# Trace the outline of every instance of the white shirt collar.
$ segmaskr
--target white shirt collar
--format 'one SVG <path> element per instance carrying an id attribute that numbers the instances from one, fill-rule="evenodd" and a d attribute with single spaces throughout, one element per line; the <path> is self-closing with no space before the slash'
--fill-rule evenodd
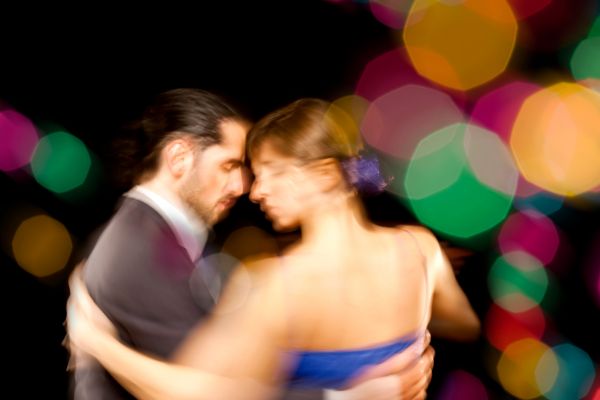
<path id="1" fill-rule="evenodd" d="M 125 196 L 136 199 L 145 203 L 151 207 L 161 215 L 167 222 L 174 232 L 180 245 L 184 248 L 193 262 L 198 260 L 206 243 L 208 232 L 206 225 L 195 215 L 191 211 L 173 203 L 157 193 L 145 187 L 139 185 L 134 187 L 125 194 Z"/>

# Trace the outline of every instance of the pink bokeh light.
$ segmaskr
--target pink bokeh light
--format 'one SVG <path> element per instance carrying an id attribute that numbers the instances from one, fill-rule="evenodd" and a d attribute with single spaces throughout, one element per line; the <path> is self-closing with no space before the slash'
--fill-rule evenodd
<path id="1" fill-rule="evenodd" d="M 417 145 L 423 138 L 437 130 L 464 120 L 464 116 L 461 110 L 447 94 L 429 87 L 410 84 L 396 89 L 378 98 L 371 103 L 364 117 L 362 125 L 362 132 L 367 143 L 381 151 L 403 160 L 409 160 Z"/>
<path id="2" fill-rule="evenodd" d="M 504 223 L 498 237 L 499 247 L 503 253 L 507 253 L 518 250 L 525 251 L 536 258 L 545 265 L 548 265 L 554 258 L 560 244 L 559 233 L 552 220 L 543 214 L 531 209 L 512 214 Z"/>
<path id="3" fill-rule="evenodd" d="M 0 145 L 0 169 L 7 172 L 21 168 L 27 165 L 30 161 L 38 141 L 38 136 L 37 131 L 33 123 L 27 118 L 13 109 L 8 108 L 0 109 Z"/>

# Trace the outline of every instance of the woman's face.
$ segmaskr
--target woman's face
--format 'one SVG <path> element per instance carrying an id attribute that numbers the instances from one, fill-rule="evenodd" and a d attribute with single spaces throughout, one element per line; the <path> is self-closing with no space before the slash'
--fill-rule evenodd
<path id="1" fill-rule="evenodd" d="M 258 203 L 276 230 L 290 230 L 298 227 L 306 211 L 310 209 L 315 193 L 314 187 L 311 183 L 310 171 L 303 167 L 298 159 L 283 155 L 274 148 L 267 140 L 254 151 L 251 164 L 255 179 L 250 190 L 250 198 L 253 202 Z"/>

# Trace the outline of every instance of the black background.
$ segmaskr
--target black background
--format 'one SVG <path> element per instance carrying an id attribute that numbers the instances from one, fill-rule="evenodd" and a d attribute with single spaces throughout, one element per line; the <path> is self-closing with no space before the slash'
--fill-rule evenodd
<path id="1" fill-rule="evenodd" d="M 375 20 L 363 4 L 338 5 L 316 0 L 281 1 L 203 3 L 194 5 L 145 5 L 127 9 L 100 4 L 59 9 L 46 6 L 4 10 L 0 54 L 0 99 L 39 125 L 58 124 L 84 141 L 108 172 L 111 153 L 108 144 L 120 124 L 138 113 L 153 94 L 175 87 L 197 87 L 223 94 L 253 119 L 300 97 L 318 97 L 331 100 L 352 93 L 362 69 L 368 61 L 397 45 L 392 31 Z M 3 252 L 0 282 L 1 321 L 6 353 L 1 391 L 17 393 L 16 398 L 65 398 L 67 393 L 66 352 L 61 346 L 67 292 L 65 280 L 91 234 L 110 217 L 120 192 L 105 171 L 93 196 L 74 203 L 62 200 L 23 175 L 11 176 L 0 173 Z M 596 364 L 600 358 L 597 322 L 600 315 L 584 283 L 583 264 L 597 233 L 598 207 L 569 201 L 553 218 L 572 243 L 563 256 L 569 259 L 569 270 L 557 273 L 560 284 L 560 298 L 549 305 L 557 330 L 568 340 L 588 352 Z M 24 207 L 38 207 L 63 223 L 75 239 L 76 249 L 66 270 L 42 281 L 17 267 L 5 244 L 11 232 L 7 227 Z M 479 377 L 488 389 L 491 398 L 512 398 L 489 376 L 485 341 L 469 345 L 459 345 L 436 340 L 437 358 L 430 396 L 434 399 L 447 371 L 460 367 Z M 461 270 L 459 279 L 482 319 L 490 303 L 486 274 L 494 254 L 493 244 L 475 253 Z M 560 52 L 519 50 L 518 70 L 527 75 L 563 69 Z M 374 219 L 386 222 L 412 221 L 411 215 L 393 197 L 384 195 L 367 200 L 367 207 Z M 266 229 L 267 225 L 247 199 L 242 199 L 233 211 L 232 218 L 216 228 L 218 238 L 242 222 L 253 221 Z"/>

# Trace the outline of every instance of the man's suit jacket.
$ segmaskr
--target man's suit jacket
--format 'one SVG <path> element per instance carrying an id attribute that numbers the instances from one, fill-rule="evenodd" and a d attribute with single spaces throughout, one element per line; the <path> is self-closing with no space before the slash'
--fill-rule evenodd
<path id="1" fill-rule="evenodd" d="M 84 279 L 92 297 L 100 307 L 115 324 L 123 341 L 137 349 L 161 357 L 168 357 L 189 331 L 195 325 L 211 310 L 214 305 L 209 293 L 200 280 L 194 278 L 195 265 L 184 248 L 179 244 L 173 231 L 165 219 L 149 205 L 136 199 L 124 198 L 121 205 L 102 233 L 87 260 L 84 272 Z M 74 396 L 76 400 L 89 399 L 110 399 L 133 398 L 102 368 L 97 364 L 89 368 L 76 370 Z"/>

